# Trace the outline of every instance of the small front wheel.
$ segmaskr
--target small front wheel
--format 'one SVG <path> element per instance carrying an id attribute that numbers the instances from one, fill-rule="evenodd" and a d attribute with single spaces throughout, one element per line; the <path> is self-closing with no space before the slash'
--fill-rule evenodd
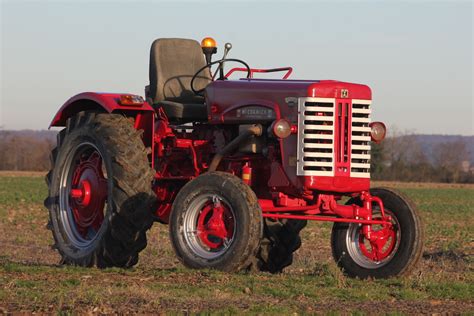
<path id="1" fill-rule="evenodd" d="M 383 201 L 385 214 L 391 217 L 391 225 L 372 225 L 372 234 L 375 238 L 368 240 L 362 232 L 362 225 L 351 223 L 335 223 L 332 230 L 331 243 L 334 258 L 339 267 L 350 277 L 367 278 L 385 278 L 408 274 L 416 264 L 421 255 L 423 246 L 423 229 L 421 221 L 413 204 L 399 193 L 391 189 L 377 188 L 370 191 L 371 195 L 379 197 Z M 377 204 L 373 202 L 373 219 L 381 219 L 380 209 Z M 356 204 L 361 205 L 360 199 L 352 199 L 346 204 Z"/>
<path id="2" fill-rule="evenodd" d="M 185 266 L 192 268 L 210 268 L 224 271 L 233 272 L 249 267 L 254 259 L 262 234 L 262 215 L 254 192 L 238 178 L 230 174 L 222 172 L 209 172 L 191 181 L 180 190 L 173 204 L 170 220 L 170 235 L 173 247 L 178 257 Z"/>

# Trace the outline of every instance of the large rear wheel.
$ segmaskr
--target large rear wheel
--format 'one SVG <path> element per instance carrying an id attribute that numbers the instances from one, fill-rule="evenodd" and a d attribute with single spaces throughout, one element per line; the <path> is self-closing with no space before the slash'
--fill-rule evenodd
<path id="1" fill-rule="evenodd" d="M 52 231 L 56 247 L 61 255 L 63 263 L 85 266 L 107 267 L 111 266 L 130 267 L 138 262 L 138 254 L 146 245 L 146 231 L 153 225 L 152 210 L 154 199 L 154 194 L 151 188 L 154 173 L 150 167 L 144 145 L 140 137 L 140 132 L 134 129 L 129 119 L 117 114 L 99 114 L 82 112 L 67 120 L 67 127 L 58 134 L 58 144 L 51 154 L 53 168 L 48 174 L 46 179 L 49 189 L 49 195 L 44 204 L 49 209 L 50 219 L 48 226 Z"/>
<path id="2" fill-rule="evenodd" d="M 358 224 L 335 223 L 332 231 L 331 242 L 334 259 L 340 268 L 350 277 L 367 278 L 385 278 L 408 274 L 414 267 L 422 254 L 423 244 L 423 227 L 419 216 L 412 202 L 398 192 L 391 189 L 377 188 L 370 191 L 371 195 L 379 197 L 383 201 L 385 214 L 391 217 L 391 225 L 372 225 L 372 237 L 369 241 L 362 232 L 363 226 Z M 373 203 L 373 219 L 382 219 L 380 210 L 377 203 Z M 347 203 L 361 205 L 360 199 L 352 199 Z"/>
<path id="3" fill-rule="evenodd" d="M 307 220 L 300 220 L 286 219 L 276 220 L 265 218 L 264 234 L 257 257 L 258 261 L 258 268 L 262 271 L 266 271 L 272 273 L 278 273 L 282 272 L 284 268 L 292 264 L 293 260 L 294 252 L 300 248 L 302 243 L 300 236 L 300 232 L 307 224 Z"/>

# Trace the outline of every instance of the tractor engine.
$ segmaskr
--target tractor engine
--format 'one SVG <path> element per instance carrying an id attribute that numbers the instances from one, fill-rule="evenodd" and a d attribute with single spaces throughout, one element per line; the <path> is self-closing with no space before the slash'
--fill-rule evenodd
<path id="1" fill-rule="evenodd" d="M 211 123 L 224 125 L 227 129 L 234 125 L 239 125 L 241 131 L 248 124 L 261 124 L 264 130 L 264 135 L 252 138 L 252 149 L 247 145 L 240 153 L 259 154 L 269 159 L 266 163 L 271 166 L 267 187 L 289 194 L 296 195 L 306 194 L 310 191 L 327 191 L 343 193 L 361 192 L 370 188 L 370 141 L 382 141 L 385 135 L 385 126 L 379 122 L 370 123 L 371 89 L 364 85 L 332 81 L 307 81 L 242 79 L 237 82 L 217 81 L 210 84 L 206 91 L 211 110 Z"/>

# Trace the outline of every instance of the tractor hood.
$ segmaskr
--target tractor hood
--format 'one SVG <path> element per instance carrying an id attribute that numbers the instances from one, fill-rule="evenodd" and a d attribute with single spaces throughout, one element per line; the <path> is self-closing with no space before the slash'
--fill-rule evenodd
<path id="1" fill-rule="evenodd" d="M 371 100 L 371 91 L 369 87 L 364 85 L 331 80 L 279 80 L 257 79 L 242 79 L 238 80 L 220 80 L 210 83 L 206 89 L 206 95 L 207 103 L 210 108 L 210 114 L 211 122 L 218 123 L 227 123 L 226 114 L 244 106 L 262 106 L 268 108 L 272 108 L 275 112 L 275 118 L 284 117 L 288 118 L 292 117 L 296 114 L 295 107 L 298 97 L 332 98 L 336 99 L 343 98 Z"/>

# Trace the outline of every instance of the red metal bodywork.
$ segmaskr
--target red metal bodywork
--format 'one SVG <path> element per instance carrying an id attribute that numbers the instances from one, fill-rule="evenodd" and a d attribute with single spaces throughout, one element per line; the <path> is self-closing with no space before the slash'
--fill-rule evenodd
<path id="1" fill-rule="evenodd" d="M 58 126 L 65 126 L 67 118 L 68 118 L 82 111 L 98 111 L 110 113 L 117 112 L 130 112 L 135 114 L 141 112 L 154 112 L 153 108 L 148 104 L 146 102 L 137 106 L 126 106 L 120 105 L 119 100 L 122 95 L 128 95 L 130 94 L 86 92 L 75 95 L 66 101 L 56 114 L 49 127 Z"/>
<path id="2" fill-rule="evenodd" d="M 285 100 L 290 97 L 302 97 L 339 98 L 342 89 L 349 91 L 350 99 L 372 100 L 372 94 L 370 88 L 365 85 L 328 80 L 317 81 L 303 80 L 273 80 L 251 79 L 243 79 L 236 81 L 216 81 L 210 84 L 206 90 L 209 105 L 213 109 L 210 114 L 210 124 L 234 124 L 233 120 L 226 120 L 226 114 L 249 105 L 258 105 L 275 110 L 275 119 L 285 118 L 293 124 L 298 123 L 298 113 L 294 105 L 290 106 Z M 343 174 L 337 174 L 333 177 L 297 177 L 295 168 L 289 163 L 295 155 L 295 149 L 299 140 L 297 134 L 293 134 L 281 141 L 281 160 L 283 169 L 290 183 L 296 187 L 304 187 L 309 190 L 315 190 L 341 192 L 361 192 L 370 188 L 370 180 L 362 178 L 351 178 Z M 345 103 L 349 100 L 344 98 Z"/>
<path id="3" fill-rule="evenodd" d="M 146 101 L 139 105 L 129 106 L 120 105 L 120 97 L 129 95 L 131 94 L 84 92 L 72 97 L 66 101 L 56 114 L 49 127 L 55 127 L 66 126 L 66 122 L 68 118 L 73 116 L 82 111 L 92 111 L 102 113 L 121 113 L 127 116 L 135 117 L 135 128 L 143 131 L 143 139 L 145 146 L 152 148 L 152 154 L 151 161 L 153 165 L 154 158 L 154 121 L 155 111 Z"/>
<path id="4" fill-rule="evenodd" d="M 135 118 L 135 129 L 144 130 L 143 139 L 146 146 L 151 148 L 150 163 L 156 171 L 153 187 L 158 199 L 155 215 L 160 222 L 168 223 L 172 203 L 179 189 L 190 180 L 207 171 L 210 161 L 217 151 L 217 133 L 224 139 L 231 137 L 234 127 L 248 122 L 237 114 L 244 109 L 249 109 L 258 115 L 264 113 L 268 117 L 262 117 L 263 123 L 269 125 L 275 120 L 284 118 L 292 124 L 292 134 L 287 138 L 273 141 L 266 145 L 266 154 L 239 154 L 226 157 L 221 165 L 221 169 L 238 176 L 256 192 L 264 217 L 359 223 L 364 224 L 364 233 L 370 237 L 370 224 L 387 224 L 388 220 L 385 216 L 374 220 L 371 216 L 373 203 L 383 210 L 382 202 L 368 193 L 371 181 L 367 178 L 355 178 L 342 171 L 336 172 L 334 177 L 311 176 L 298 176 L 293 161 L 299 140 L 296 132 L 299 115 L 294 103 L 289 99 L 303 97 L 341 99 L 341 89 L 349 91 L 350 98 L 343 98 L 342 102 L 349 102 L 353 99 L 371 100 L 371 89 L 364 85 L 334 81 L 241 79 L 213 81 L 206 89 L 206 100 L 209 116 L 208 122 L 198 124 L 193 127 L 176 126 L 171 124 L 162 108 L 155 109 L 145 102 L 136 106 L 124 106 L 119 103 L 121 94 L 86 92 L 73 97 L 64 104 L 52 121 L 51 126 L 65 126 L 67 118 L 81 111 L 96 111 L 110 113 L 121 113 Z M 364 205 L 341 205 L 337 203 L 343 195 L 359 196 Z M 335 124 L 336 142 L 342 141 L 346 134 L 343 127 Z M 347 167 L 347 161 L 340 159 L 335 162 L 341 167 Z M 284 70 L 291 74 L 291 68 L 276 69 Z M 349 111 L 341 114 L 349 116 Z M 336 155 L 342 157 L 336 149 Z"/>

